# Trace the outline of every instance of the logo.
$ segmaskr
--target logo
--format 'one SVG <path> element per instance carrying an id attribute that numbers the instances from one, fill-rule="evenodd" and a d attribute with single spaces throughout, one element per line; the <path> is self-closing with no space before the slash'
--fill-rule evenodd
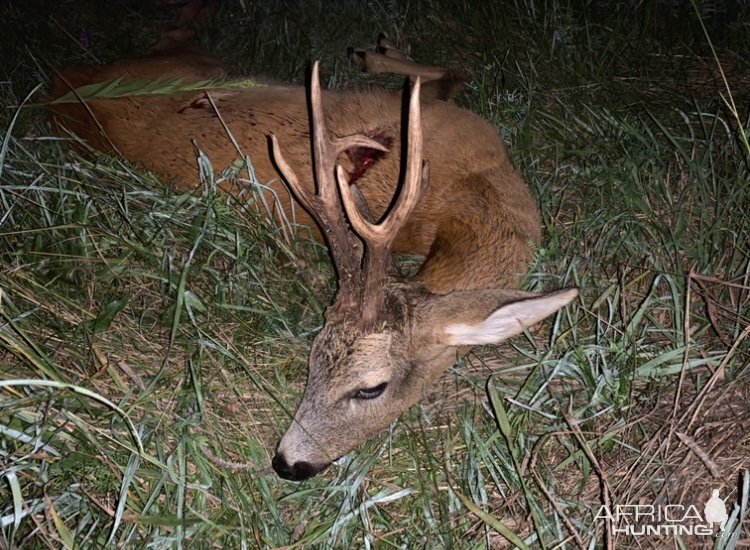
<path id="1" fill-rule="evenodd" d="M 726 505 L 720 496 L 718 489 L 713 489 L 711 496 L 704 505 L 702 515 L 696 505 L 671 504 L 665 505 L 627 505 L 601 506 L 594 519 L 612 522 L 612 531 L 616 534 L 623 534 L 636 537 L 641 536 L 689 535 L 700 536 L 713 536 L 724 532 L 728 516 Z M 718 524 L 718 534 L 715 525 Z"/>
<path id="2" fill-rule="evenodd" d="M 720 498 L 718 489 L 713 489 L 711 498 L 706 503 L 704 507 L 704 516 L 706 521 L 710 524 L 719 523 L 721 532 L 724 531 L 728 517 L 726 506 L 723 500 Z"/>

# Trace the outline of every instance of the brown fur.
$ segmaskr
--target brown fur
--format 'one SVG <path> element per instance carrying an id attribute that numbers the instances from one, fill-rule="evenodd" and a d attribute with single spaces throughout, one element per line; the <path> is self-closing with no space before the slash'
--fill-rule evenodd
<path id="1" fill-rule="evenodd" d="M 528 189 L 510 163 L 503 144 L 491 126 L 472 113 L 439 100 L 423 104 L 424 156 L 430 163 L 430 185 L 426 195 L 395 243 L 395 252 L 419 254 L 428 257 L 418 278 L 433 292 L 446 293 L 458 289 L 516 287 L 530 258 L 529 243 L 540 240 L 539 219 Z M 87 109 L 75 103 L 52 105 L 57 126 L 67 129 L 98 149 L 117 153 L 159 174 L 178 189 L 187 190 L 197 186 L 196 152 L 191 140 L 206 154 L 217 169 L 228 167 L 239 156 L 204 93 L 177 97 L 140 97 L 90 101 Z M 268 136 L 275 133 L 288 161 L 306 182 L 312 181 L 311 175 L 307 103 L 302 87 L 269 86 L 232 91 L 222 90 L 211 94 L 223 120 L 238 142 L 243 153 L 249 155 L 260 183 L 270 182 L 288 216 L 292 215 L 291 202 L 269 154 Z M 325 91 L 322 104 L 332 134 L 388 134 L 391 151 L 364 173 L 357 183 L 375 217 L 381 216 L 393 198 L 400 165 L 402 98 L 387 92 L 349 92 Z M 164 54 L 97 67 L 73 67 L 62 71 L 52 86 L 50 97 L 60 97 L 72 87 L 124 77 L 151 80 L 180 76 L 189 82 L 222 76 L 221 64 L 209 56 L 193 50 L 176 54 Z M 300 224 L 314 227 L 311 218 L 297 206 L 293 213 Z M 341 163 L 352 170 L 351 161 L 342 155 Z"/>
<path id="2" fill-rule="evenodd" d="M 530 243 L 540 240 L 539 218 L 526 186 L 511 165 L 500 138 L 488 124 L 470 112 L 435 99 L 422 104 L 423 158 L 429 161 L 429 184 L 425 196 L 409 201 L 416 208 L 400 232 L 394 224 L 395 250 L 427 256 L 417 276 L 406 280 L 392 269 L 380 285 L 369 285 L 379 291 L 376 322 L 360 323 L 356 315 L 332 315 L 338 301 L 327 311 L 326 323 L 313 341 L 307 387 L 291 426 L 282 438 L 272 464 L 281 477 L 296 480 L 308 478 L 394 421 L 401 412 L 419 400 L 425 387 L 453 364 L 456 356 L 474 345 L 503 341 L 558 310 L 577 296 L 576 289 L 535 296 L 515 289 L 531 256 Z M 58 128 L 67 128 L 101 150 L 116 152 L 163 176 L 173 186 L 186 190 L 197 186 L 196 152 L 192 141 L 219 168 L 228 166 L 239 156 L 217 114 L 203 94 L 178 97 L 136 98 L 91 101 L 86 108 L 74 103 L 52 106 Z M 286 216 L 313 228 L 312 218 L 292 202 L 269 151 L 269 134 L 278 138 L 277 164 L 281 153 L 288 164 L 287 181 L 297 179 L 309 190 L 312 186 L 311 147 L 306 92 L 300 87 L 271 86 L 210 93 L 218 111 L 243 153 L 250 156 L 259 181 L 269 184 Z M 379 220 L 393 201 L 401 167 L 402 99 L 386 92 L 327 92 L 323 93 L 321 118 L 334 138 L 360 133 L 390 148 L 385 154 L 349 150 L 338 159 L 355 180 L 370 210 Z M 63 70 L 50 92 L 54 98 L 67 92 L 69 87 L 122 77 L 149 79 L 179 76 L 194 81 L 221 74 L 221 65 L 202 53 L 191 51 L 176 55 L 159 55 L 97 68 L 82 67 Z M 411 159 L 418 158 L 417 125 L 410 122 Z M 368 253 L 378 246 L 387 253 L 389 244 L 363 238 Z M 318 184 L 330 190 L 336 184 L 326 168 Z M 330 206 L 338 213 L 336 200 L 347 195 L 337 189 Z M 341 259 L 351 260 L 354 249 L 347 248 Z M 414 176 L 421 178 L 419 160 L 406 164 L 419 167 Z M 345 305 L 358 312 L 356 299 Z M 418 102 L 414 102 L 411 113 L 418 113 Z M 348 240 L 343 231 L 337 237 Z"/>

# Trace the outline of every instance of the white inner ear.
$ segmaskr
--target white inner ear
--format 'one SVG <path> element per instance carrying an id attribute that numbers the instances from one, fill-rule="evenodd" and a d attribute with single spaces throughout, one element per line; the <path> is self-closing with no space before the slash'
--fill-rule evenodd
<path id="1" fill-rule="evenodd" d="M 535 324 L 563 307 L 575 299 L 578 293 L 577 289 L 568 289 L 561 291 L 555 292 L 506 304 L 497 309 L 483 321 L 477 324 L 471 324 L 461 323 L 448 325 L 445 330 L 448 344 L 456 346 L 489 344 L 498 343 L 518 334 L 526 328 Z"/>

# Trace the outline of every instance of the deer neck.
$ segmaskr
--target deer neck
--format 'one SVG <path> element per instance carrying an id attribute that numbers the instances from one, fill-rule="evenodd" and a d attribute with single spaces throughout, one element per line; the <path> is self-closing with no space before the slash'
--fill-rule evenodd
<path id="1" fill-rule="evenodd" d="M 445 294 L 459 290 L 506 288 L 517 288 L 525 275 L 533 255 L 533 248 L 541 239 L 540 224 L 536 208 L 521 178 L 514 172 L 504 175 L 518 181 L 504 181 L 502 186 L 492 182 L 491 175 L 473 175 L 457 183 L 453 201 L 442 210 L 442 214 L 434 229 L 434 236 L 424 262 L 416 276 L 417 280 L 429 291 L 438 294 Z"/>

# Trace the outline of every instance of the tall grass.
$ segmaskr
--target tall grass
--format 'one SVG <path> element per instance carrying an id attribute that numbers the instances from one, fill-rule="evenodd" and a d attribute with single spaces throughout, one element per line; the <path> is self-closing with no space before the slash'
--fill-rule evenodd
<path id="1" fill-rule="evenodd" d="M 700 21 L 712 37 L 725 36 L 709 66 L 748 52 L 739 2 L 705 2 L 683 8 L 677 3 L 606 2 L 584 8 L 558 0 L 499 4 L 427 0 L 403 6 L 388 2 L 295 3 L 227 3 L 196 39 L 242 74 L 255 70 L 302 83 L 309 59 L 321 57 L 331 86 L 370 86 L 344 59 L 345 46 L 367 44 L 382 29 L 424 63 L 464 63 L 473 75 L 469 91 L 458 101 L 497 125 L 540 205 L 546 235 L 524 284 L 531 291 L 577 284 L 583 297 L 544 325 L 502 347 L 477 349 L 440 380 L 427 398 L 382 434 L 317 478 L 299 485 L 281 481 L 268 469 L 274 446 L 288 424 L 305 381 L 307 351 L 334 287 L 324 249 L 312 242 L 290 240 L 253 199 L 256 182 L 243 168 L 214 166 L 202 158 L 202 193 L 178 195 L 134 166 L 113 158 L 74 156 L 49 137 L 38 110 L 5 110 L 0 172 L 0 539 L 7 547 L 420 547 L 491 548 L 624 547 L 642 542 L 613 534 L 595 515 L 602 502 L 703 504 L 713 486 L 721 486 L 731 516 L 727 533 L 715 547 L 733 547 L 746 530 L 750 441 L 747 434 L 748 306 L 750 263 L 748 162 L 750 154 L 739 135 L 748 113 L 729 114 L 712 80 L 695 76 L 696 53 L 710 55 Z M 1 46 L 10 68 L 0 90 L 7 105 L 18 105 L 41 81 L 45 61 L 60 63 L 133 54 L 168 25 L 168 13 L 112 4 L 130 35 L 107 28 L 98 9 L 82 2 L 79 20 L 39 0 L 24 9 L 14 4 L 2 8 L 9 27 Z M 216 183 L 229 178 L 247 188 L 243 202 L 216 194 Z M 60 31 L 49 36 L 42 20 L 74 37 L 80 29 L 92 31 L 95 45 L 87 51 Z M 741 66 L 726 65 L 733 98 L 746 97 Z M 677 536 L 664 544 L 689 547 L 706 541 Z M 377 80 L 398 89 L 399 80 Z"/>

